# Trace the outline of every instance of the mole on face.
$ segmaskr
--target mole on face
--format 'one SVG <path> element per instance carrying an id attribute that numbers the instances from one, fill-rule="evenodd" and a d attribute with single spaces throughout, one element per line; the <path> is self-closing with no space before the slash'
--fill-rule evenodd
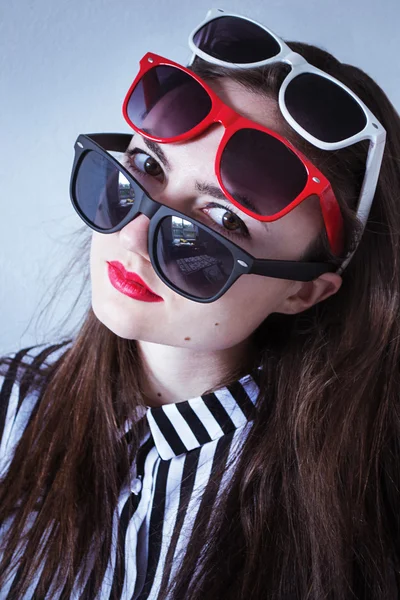
<path id="1" fill-rule="evenodd" d="M 216 324 L 215 322 L 215 326 L 218 326 L 219 325 L 218 321 Z"/>
<path id="2" fill-rule="evenodd" d="M 157 396 L 160 397 L 163 395 L 161 393 L 157 393 Z"/>
<path id="3" fill-rule="evenodd" d="M 192 340 L 190 339 L 192 338 L 188 337 L 183 338 L 187 341 Z"/>

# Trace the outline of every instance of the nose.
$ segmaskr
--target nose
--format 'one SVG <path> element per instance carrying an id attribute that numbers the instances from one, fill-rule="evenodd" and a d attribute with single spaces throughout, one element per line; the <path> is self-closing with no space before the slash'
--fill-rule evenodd
<path id="1" fill-rule="evenodd" d="M 121 245 L 128 251 L 139 255 L 149 261 L 148 240 L 148 234 L 150 219 L 144 215 L 140 214 L 126 225 L 119 231 L 119 240 Z"/>

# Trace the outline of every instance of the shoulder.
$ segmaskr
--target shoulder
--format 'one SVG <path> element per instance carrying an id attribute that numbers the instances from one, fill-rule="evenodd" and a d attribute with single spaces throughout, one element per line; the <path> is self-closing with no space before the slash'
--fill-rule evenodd
<path id="1" fill-rule="evenodd" d="M 5 466 L 13 454 L 16 446 L 27 425 L 40 396 L 41 386 L 43 379 L 41 375 L 63 355 L 72 344 L 71 340 L 63 343 L 40 345 L 24 349 L 0 358 L 0 473 L 2 473 Z"/>

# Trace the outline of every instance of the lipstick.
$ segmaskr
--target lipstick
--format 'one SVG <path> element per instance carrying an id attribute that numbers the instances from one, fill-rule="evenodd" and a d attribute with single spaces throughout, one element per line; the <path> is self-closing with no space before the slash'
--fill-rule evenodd
<path id="1" fill-rule="evenodd" d="M 111 285 L 120 292 L 136 300 L 140 300 L 146 302 L 160 302 L 164 300 L 152 291 L 142 279 L 135 273 L 127 271 L 121 263 L 117 261 L 107 261 L 108 267 L 108 275 Z"/>

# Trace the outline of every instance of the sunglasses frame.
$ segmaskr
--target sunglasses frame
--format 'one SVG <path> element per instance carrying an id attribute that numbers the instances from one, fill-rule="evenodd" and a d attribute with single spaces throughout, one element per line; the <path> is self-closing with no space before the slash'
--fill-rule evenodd
<path id="1" fill-rule="evenodd" d="M 225 12 L 221 9 L 210 9 L 203 22 L 196 26 L 189 36 L 188 42 L 192 55 L 189 66 L 193 63 L 196 56 L 208 62 L 233 69 L 250 69 L 280 62 L 288 64 L 292 69 L 283 81 L 279 91 L 278 102 L 283 117 L 296 132 L 309 142 L 320 149 L 334 151 L 364 140 L 370 141 L 364 178 L 361 188 L 356 214 L 361 224 L 361 228 L 357 242 L 358 243 L 366 224 L 375 193 L 384 152 L 386 137 L 386 130 L 361 99 L 347 86 L 332 76 L 308 63 L 305 58 L 290 49 L 283 39 L 278 36 L 269 29 L 255 20 L 233 13 Z M 293 119 L 286 107 L 285 94 L 287 87 L 294 78 L 303 73 L 316 74 L 336 84 L 349 94 L 362 110 L 367 121 L 363 130 L 340 142 L 323 142 L 309 133 Z M 280 47 L 280 51 L 275 57 L 252 63 L 230 63 L 213 57 L 198 48 L 193 39 L 200 29 L 212 21 L 222 17 L 235 17 L 251 23 L 259 27 L 269 34 Z M 355 248 L 343 261 L 338 271 L 339 274 L 344 270 L 354 253 Z"/>
<path id="2" fill-rule="evenodd" d="M 144 137 L 159 143 L 170 143 L 183 142 L 201 134 L 214 123 L 219 123 L 224 126 L 225 132 L 219 144 L 215 160 L 215 171 L 220 187 L 229 200 L 236 206 L 251 217 L 263 222 L 272 222 L 283 217 L 311 195 L 317 195 L 319 199 L 328 239 L 333 255 L 340 255 L 343 248 L 343 222 L 341 212 L 333 191 L 328 180 L 304 155 L 287 140 L 276 132 L 244 117 L 222 102 L 216 93 L 197 75 L 182 65 L 153 53 L 147 53 L 140 61 L 140 68 L 124 99 L 123 108 L 123 116 L 132 129 Z M 260 215 L 255 213 L 242 204 L 231 195 L 224 185 L 222 179 L 220 166 L 223 153 L 230 139 L 238 130 L 251 129 L 262 132 L 278 140 L 300 160 L 307 174 L 307 181 L 301 193 L 289 204 L 283 209 L 273 215 Z M 204 90 L 210 98 L 211 106 L 209 113 L 200 123 L 185 133 L 169 138 L 163 138 L 151 135 L 138 127 L 133 123 L 128 114 L 131 95 L 147 73 L 158 66 L 165 66 L 175 68 L 185 73 L 197 82 Z"/>
<path id="3" fill-rule="evenodd" d="M 148 234 L 148 250 L 151 263 L 157 275 L 168 287 L 180 295 L 190 300 L 202 303 L 210 303 L 219 299 L 236 281 L 243 274 L 254 274 L 276 278 L 300 281 L 311 281 L 326 272 L 331 272 L 335 270 L 335 266 L 329 263 L 292 261 L 264 259 L 257 259 L 231 241 L 209 227 L 193 218 L 153 200 L 142 186 L 122 164 L 108 152 L 125 152 L 132 138 L 131 134 L 105 133 L 99 134 L 82 134 L 78 136 L 74 146 L 75 152 L 70 181 L 70 196 L 72 204 L 80 218 L 94 231 L 104 234 L 110 234 L 118 232 L 138 215 L 143 214 L 149 218 L 150 222 Z M 175 216 L 194 223 L 198 227 L 210 234 L 227 248 L 233 256 L 233 270 L 226 283 L 217 294 L 210 298 L 198 298 L 178 289 L 163 273 L 158 263 L 156 250 L 158 233 L 164 217 Z M 96 152 L 115 166 L 126 178 L 133 189 L 136 200 L 129 212 L 121 222 L 116 226 L 107 230 L 97 227 L 88 219 L 80 208 L 76 194 L 76 182 L 80 167 L 86 154 L 92 151 Z"/>

